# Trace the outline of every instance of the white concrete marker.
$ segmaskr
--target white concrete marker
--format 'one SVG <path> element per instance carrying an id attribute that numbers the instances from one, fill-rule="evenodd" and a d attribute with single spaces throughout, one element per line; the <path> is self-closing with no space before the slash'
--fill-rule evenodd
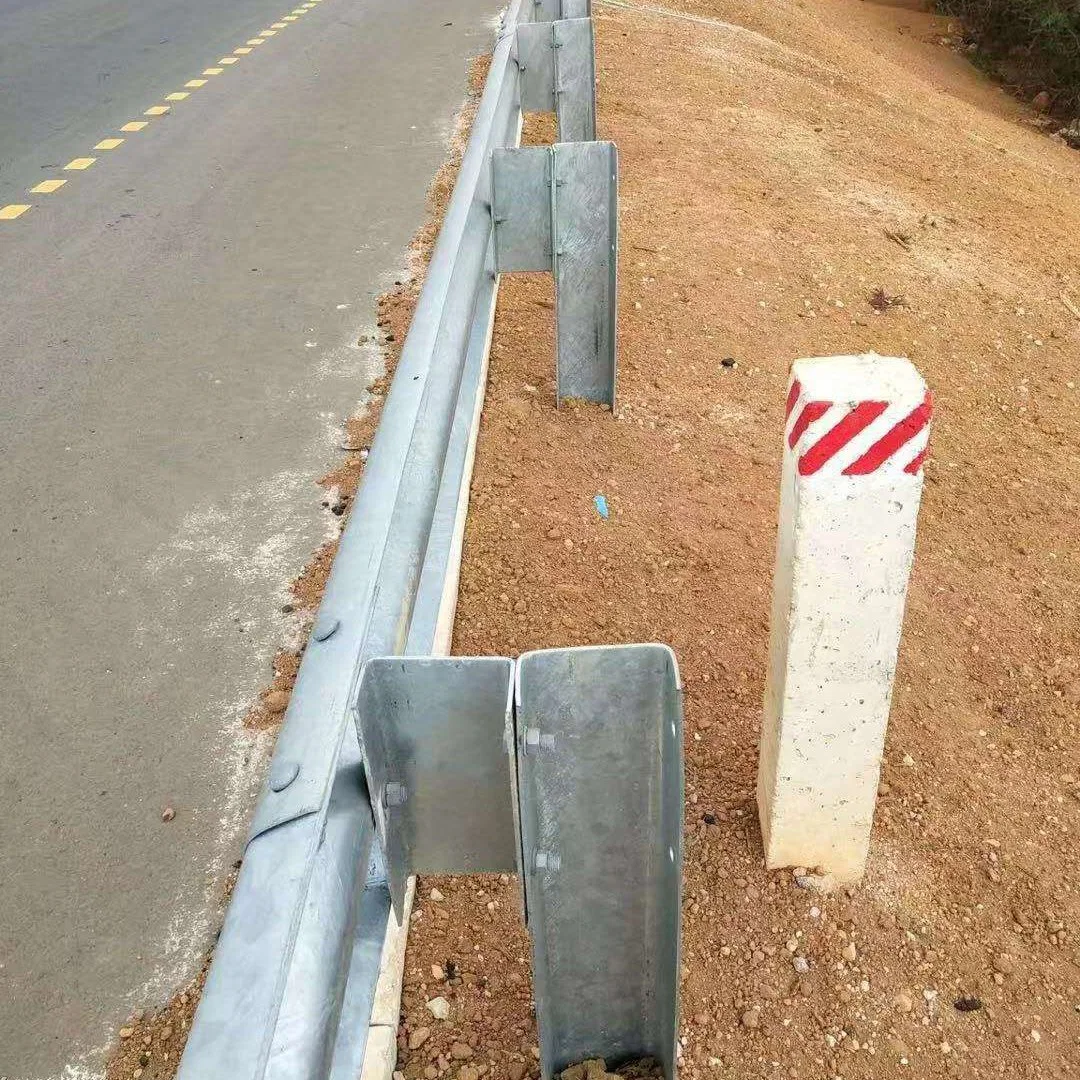
<path id="1" fill-rule="evenodd" d="M 926 384 L 909 361 L 872 355 L 799 360 L 793 365 L 788 397 L 769 661 L 758 776 L 758 804 L 768 867 L 813 867 L 838 882 L 859 880 L 865 867 L 914 542 L 932 407 Z"/>

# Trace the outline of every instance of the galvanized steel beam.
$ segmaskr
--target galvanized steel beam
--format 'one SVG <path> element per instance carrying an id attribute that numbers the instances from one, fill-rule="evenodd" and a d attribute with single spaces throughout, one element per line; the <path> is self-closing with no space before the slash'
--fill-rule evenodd
<path id="1" fill-rule="evenodd" d="M 520 24 L 517 30 L 518 61 L 521 79 L 522 109 L 527 112 L 555 112 L 559 142 L 590 141 L 596 139 L 595 61 L 593 21 L 589 18 Z"/>
<path id="2" fill-rule="evenodd" d="M 561 19 L 583 18 L 591 15 L 591 0 L 531 0 L 531 17 L 534 22 L 548 22 Z"/>
<path id="3" fill-rule="evenodd" d="M 516 669 L 515 717 L 525 893 L 533 946 L 533 969 L 543 1080 L 572 1064 L 597 1056 L 616 1063 L 649 1055 L 662 1063 L 667 1080 L 675 1080 L 676 1057 L 683 797 L 681 688 L 675 656 L 665 645 L 634 645 L 550 650 L 522 655 Z"/>
<path id="4" fill-rule="evenodd" d="M 356 713 L 378 836 L 384 852 L 395 910 L 401 920 L 407 879 L 417 873 L 518 872 L 515 818 L 516 793 L 512 709 L 513 660 L 497 657 L 385 657 L 368 660 L 361 677 Z"/>
<path id="5" fill-rule="evenodd" d="M 524 16 L 523 0 L 513 0 L 508 10 L 456 184 L 433 254 L 347 529 L 343 536 L 279 738 L 267 785 L 257 807 L 248 846 L 178 1076 L 179 1080 L 315 1080 L 340 1071 L 333 1060 L 339 1051 L 361 1061 L 371 995 L 356 979 L 374 984 L 379 965 L 352 964 L 353 952 L 372 940 L 390 905 L 386 889 L 366 899 L 362 872 L 372 833 L 371 810 L 361 781 L 359 744 L 348 718 L 361 663 L 370 656 L 402 651 L 407 639 L 434 642 L 436 625 L 410 625 L 441 486 L 475 320 L 490 324 L 490 291 L 484 296 L 490 235 L 490 152 L 518 141 L 521 119 L 516 69 L 511 60 L 513 29 Z M 346 1025 L 356 1038 L 338 1039 L 339 1026 Z"/>
<path id="6" fill-rule="evenodd" d="M 556 376 L 557 400 L 582 399 L 614 406 L 617 372 L 616 347 L 617 294 L 618 162 L 616 145 L 608 142 L 587 142 L 495 150 L 492 160 L 495 260 L 498 271 L 551 269 L 556 285 Z"/>

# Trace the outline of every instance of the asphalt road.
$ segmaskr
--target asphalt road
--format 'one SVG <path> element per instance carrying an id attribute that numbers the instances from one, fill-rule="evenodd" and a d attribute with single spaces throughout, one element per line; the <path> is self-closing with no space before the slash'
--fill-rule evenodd
<path id="1" fill-rule="evenodd" d="M 0 1077 L 96 1076 L 104 1047 L 131 1009 L 159 1002 L 186 975 L 213 931 L 215 890 L 223 869 L 236 856 L 266 748 L 239 731 L 239 718 L 268 675 L 268 659 L 294 628 L 280 610 L 287 583 L 337 522 L 323 508 L 315 480 L 335 458 L 337 435 L 379 359 L 355 344 L 374 322 L 373 298 L 398 276 L 464 91 L 465 58 L 488 49 L 498 0 L 323 0 L 291 8 L 270 0 L 0 0 L 0 591 Z M 52 178 L 68 181 L 50 194 L 26 192 Z M 97 159 L 84 170 L 63 168 L 78 157 Z M 110 137 L 125 140 L 111 149 L 92 149 Z"/>

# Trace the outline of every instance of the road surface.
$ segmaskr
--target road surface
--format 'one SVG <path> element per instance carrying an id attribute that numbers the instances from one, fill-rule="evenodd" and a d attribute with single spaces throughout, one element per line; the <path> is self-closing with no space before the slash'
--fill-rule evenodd
<path id="1" fill-rule="evenodd" d="M 293 9 L 274 0 L 0 0 L 0 581 L 5 602 L 0 652 L 0 1075 L 9 1079 L 96 1075 L 106 1045 L 129 1010 L 159 1001 L 186 975 L 213 931 L 215 891 L 223 868 L 236 856 L 266 748 L 239 731 L 239 719 L 268 675 L 268 659 L 294 628 L 281 610 L 287 583 L 338 521 L 328 516 L 314 481 L 334 459 L 338 431 L 379 360 L 355 343 L 374 321 L 373 298 L 400 274 L 408 241 L 423 218 L 426 187 L 442 159 L 463 92 L 467 57 L 488 49 L 499 0 L 312 0 Z"/>

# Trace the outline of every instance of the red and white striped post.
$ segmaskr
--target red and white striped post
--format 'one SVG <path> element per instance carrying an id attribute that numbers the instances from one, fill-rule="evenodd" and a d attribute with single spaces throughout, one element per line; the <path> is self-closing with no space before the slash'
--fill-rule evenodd
<path id="1" fill-rule="evenodd" d="M 798 360 L 793 366 L 788 396 L 769 662 L 758 773 L 758 804 L 768 867 L 806 866 L 839 882 L 859 880 L 865 868 L 915 536 L 932 407 L 926 384 L 909 360 L 870 355 Z"/>

